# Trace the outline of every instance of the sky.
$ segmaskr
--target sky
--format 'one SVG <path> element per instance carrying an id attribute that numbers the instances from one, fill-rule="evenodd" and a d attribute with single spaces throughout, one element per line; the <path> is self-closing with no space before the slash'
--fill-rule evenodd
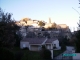
<path id="1" fill-rule="evenodd" d="M 0 7 L 6 12 L 7 12 L 13 13 L 13 18 L 18 21 L 22 19 L 23 18 L 24 18 L 28 17 L 32 19 L 43 20 L 47 22 L 48 22 L 50 16 L 52 22 L 56 22 L 58 24 L 67 24 L 71 29 L 72 30 L 74 26 L 76 30 L 77 25 L 78 20 L 79 22 L 79 14 L 74 10 L 75 9 L 80 12 L 80 8 L 78 8 L 79 6 L 79 1 L 77 0 L 0 0 Z M 74 8 L 73 10 L 72 7 Z"/>

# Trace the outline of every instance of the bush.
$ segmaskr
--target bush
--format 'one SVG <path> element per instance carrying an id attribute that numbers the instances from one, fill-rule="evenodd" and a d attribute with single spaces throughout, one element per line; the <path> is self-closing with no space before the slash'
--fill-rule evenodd
<path id="1" fill-rule="evenodd" d="M 61 45 L 61 50 L 66 50 L 66 45 L 62 44 L 64 45 Z"/>
<path id="2" fill-rule="evenodd" d="M 24 54 L 22 51 L 18 51 L 17 53 L 16 51 L 15 58 L 17 60 L 21 60 Z"/>
<path id="3" fill-rule="evenodd" d="M 28 49 L 30 48 L 27 47 L 23 48 L 23 50 L 30 50 Z"/>
<path id="4" fill-rule="evenodd" d="M 46 50 L 45 46 L 42 46 L 42 49 L 40 53 L 41 53 L 41 55 L 42 59 L 51 59 L 51 53 L 47 48 Z"/>
<path id="5" fill-rule="evenodd" d="M 0 60 L 14 60 L 15 58 L 13 52 L 8 49 L 4 48 L 1 48 L 0 50 L 1 54 L 0 52 L 1 56 Z"/>
<path id="6" fill-rule="evenodd" d="M 52 47 L 55 49 L 56 49 L 56 47 Z"/>

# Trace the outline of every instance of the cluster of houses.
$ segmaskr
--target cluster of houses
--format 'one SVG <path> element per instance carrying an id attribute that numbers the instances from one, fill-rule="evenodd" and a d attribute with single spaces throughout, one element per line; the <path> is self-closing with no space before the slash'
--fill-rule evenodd
<path id="1" fill-rule="evenodd" d="M 25 27 L 27 26 L 21 26 L 20 30 L 17 32 L 20 32 L 23 38 L 22 39 L 20 42 L 20 48 L 22 49 L 26 47 L 30 48 L 29 49 L 29 50 L 34 51 L 39 51 L 40 50 L 42 45 L 45 45 L 47 49 L 49 49 L 52 53 L 51 57 L 52 56 L 53 59 L 53 50 L 55 46 L 56 48 L 54 49 L 60 49 L 59 43 L 59 39 L 58 38 L 62 36 L 64 36 L 62 37 L 68 36 L 66 37 L 70 39 L 70 35 L 71 37 L 70 33 L 71 35 L 70 30 L 68 27 L 66 30 L 67 25 L 65 24 L 60 24 L 61 27 L 57 28 L 59 29 L 50 30 L 46 30 L 42 31 L 43 28 L 42 28 L 35 24 L 36 23 L 39 21 L 34 21 L 29 20 L 27 23 L 29 26 L 29 24 L 32 26 Z M 48 22 L 47 26 L 52 24 L 49 18 L 49 24 Z M 50 38 L 46 37 L 49 35 Z M 35 22 L 33 25 L 31 24 L 34 22 Z M 32 37 L 28 36 L 30 35 L 34 37 Z M 21 23 L 24 24 L 24 22 Z M 31 21 L 31 22 L 30 23 L 30 21 Z M 29 23 L 28 24 L 28 22 L 29 22 Z M 25 22 L 25 24 L 26 24 L 26 23 Z M 62 27 L 63 27 L 63 28 L 62 29 Z"/>
<path id="2" fill-rule="evenodd" d="M 53 59 L 53 51 L 54 47 L 57 47 L 54 49 L 60 49 L 59 42 L 60 41 L 56 38 L 49 38 L 51 39 L 45 38 L 37 38 L 39 37 L 35 38 L 28 38 L 24 37 L 20 42 L 20 48 L 22 49 L 26 47 L 30 49 L 28 50 L 35 51 L 40 51 L 41 49 L 42 44 L 43 45 L 47 46 L 45 47 L 50 50 L 52 54 L 52 55 L 51 55 Z"/>

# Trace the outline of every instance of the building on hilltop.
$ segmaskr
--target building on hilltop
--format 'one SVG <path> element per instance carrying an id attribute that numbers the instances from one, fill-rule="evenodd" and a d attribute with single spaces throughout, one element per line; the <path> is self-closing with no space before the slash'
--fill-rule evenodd
<path id="1" fill-rule="evenodd" d="M 53 23 L 51 22 L 51 18 L 49 18 L 49 22 L 45 24 L 44 28 L 47 28 L 52 27 Z"/>
<path id="2" fill-rule="evenodd" d="M 67 28 L 69 27 L 65 24 L 57 24 L 62 28 Z"/>

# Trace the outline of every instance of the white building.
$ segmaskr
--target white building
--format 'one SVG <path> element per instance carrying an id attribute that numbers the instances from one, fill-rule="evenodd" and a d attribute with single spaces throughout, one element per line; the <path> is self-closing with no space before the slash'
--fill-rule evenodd
<path id="1" fill-rule="evenodd" d="M 39 51 L 42 45 L 45 45 L 47 49 L 49 49 L 51 52 L 51 56 L 53 59 L 53 49 L 55 48 L 53 48 L 55 44 L 56 48 L 59 48 L 59 43 L 58 39 L 53 39 L 41 38 L 22 38 L 24 39 L 20 41 L 20 47 L 21 49 L 25 47 L 28 47 L 30 49 L 28 50 L 35 51 Z"/>

